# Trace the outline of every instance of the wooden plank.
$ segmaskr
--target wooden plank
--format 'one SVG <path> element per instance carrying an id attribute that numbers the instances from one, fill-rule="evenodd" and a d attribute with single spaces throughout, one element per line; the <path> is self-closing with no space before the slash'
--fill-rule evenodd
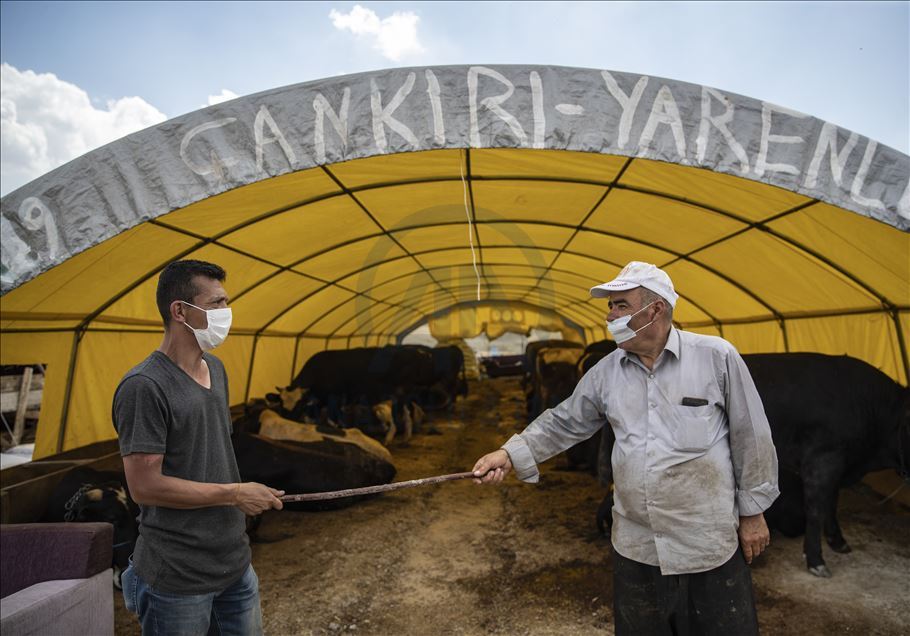
<path id="1" fill-rule="evenodd" d="M 19 391 L 17 408 L 13 431 L 13 444 L 14 446 L 19 444 L 24 432 L 26 409 L 27 410 L 27 400 L 32 381 L 33 371 L 31 366 L 24 368 Z"/>
<path id="2" fill-rule="evenodd" d="M 19 394 L 18 389 L 14 392 L 10 392 L 0 393 L 0 411 L 5 412 L 12 412 L 18 410 L 19 400 Z M 29 391 L 26 405 L 28 409 L 35 410 L 40 408 L 42 397 L 42 389 L 33 389 Z"/>
<path id="3" fill-rule="evenodd" d="M 6 393 L 8 392 L 17 393 L 21 383 L 21 372 L 20 374 L 0 376 L 0 392 Z M 44 384 L 44 375 L 39 372 L 33 374 L 32 383 L 32 390 L 39 390 L 43 388 Z"/>

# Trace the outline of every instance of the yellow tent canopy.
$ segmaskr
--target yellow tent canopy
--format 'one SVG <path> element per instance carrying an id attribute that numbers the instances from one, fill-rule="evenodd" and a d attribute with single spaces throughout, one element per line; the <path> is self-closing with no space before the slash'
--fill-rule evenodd
<path id="1" fill-rule="evenodd" d="M 671 80 L 583 69 L 502 66 L 396 69 L 296 85 L 242 98 L 178 118 L 95 150 L 2 198 L 2 298 L 0 302 L 0 363 L 48 365 L 35 457 L 115 437 L 110 416 L 112 394 L 121 376 L 160 343 L 162 329 L 153 297 L 158 273 L 171 260 L 196 257 L 225 267 L 235 327 L 217 354 L 227 365 L 233 404 L 287 383 L 316 350 L 391 344 L 426 322 L 440 340 L 538 327 L 589 341 L 605 338 L 605 301 L 590 299 L 588 288 L 612 278 L 630 260 L 653 262 L 668 271 L 681 297 L 673 318 L 681 328 L 724 336 L 744 352 L 812 351 L 857 356 L 907 384 L 910 323 L 910 157 L 828 123 L 753 99 Z"/>

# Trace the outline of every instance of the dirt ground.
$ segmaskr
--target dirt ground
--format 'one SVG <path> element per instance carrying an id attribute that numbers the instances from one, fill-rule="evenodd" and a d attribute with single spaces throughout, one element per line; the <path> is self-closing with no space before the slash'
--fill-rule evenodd
<path id="1" fill-rule="evenodd" d="M 535 486 L 522 484 L 510 476 L 500 487 L 480 487 L 465 480 L 390 493 L 343 510 L 328 512 L 274 512 L 266 515 L 253 548 L 253 562 L 259 577 L 266 634 L 454 634 L 612 634 L 612 561 L 609 540 L 598 534 L 593 517 L 604 492 L 590 474 L 560 470 L 566 461 L 559 456 L 543 465 L 541 482 Z M 805 571 L 801 541 L 774 534 L 770 549 L 752 566 L 760 623 L 764 634 L 907 634 L 910 628 L 910 510 L 894 504 L 879 505 L 880 496 L 862 485 L 842 491 L 839 518 L 853 553 L 843 555 L 824 550 L 833 578 L 820 580 Z M 524 426 L 523 399 L 517 379 L 504 378 L 472 384 L 469 399 L 459 401 L 453 415 L 437 415 L 428 421 L 442 434 L 417 436 L 407 445 L 393 443 L 392 450 L 398 471 L 396 481 L 469 470 L 478 456 L 496 447 Z M 139 634 L 137 620 L 124 609 L 121 594 L 116 594 L 116 634 Z"/>

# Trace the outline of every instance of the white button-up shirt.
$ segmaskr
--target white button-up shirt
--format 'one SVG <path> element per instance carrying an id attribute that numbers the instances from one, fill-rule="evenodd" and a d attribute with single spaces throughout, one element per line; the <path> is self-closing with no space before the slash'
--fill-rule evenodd
<path id="1" fill-rule="evenodd" d="M 536 465 L 594 434 L 607 422 L 617 437 L 612 452 L 614 491 L 612 545 L 624 557 L 660 568 L 663 575 L 701 572 L 723 565 L 737 550 L 739 516 L 755 515 L 767 509 L 778 495 L 776 454 L 761 400 L 743 360 L 731 344 L 720 338 L 671 329 L 665 348 L 650 371 L 636 355 L 618 349 L 603 359 L 580 380 L 572 396 L 554 408 L 546 411 L 504 445 L 519 479 L 537 483 L 539 475 Z"/>

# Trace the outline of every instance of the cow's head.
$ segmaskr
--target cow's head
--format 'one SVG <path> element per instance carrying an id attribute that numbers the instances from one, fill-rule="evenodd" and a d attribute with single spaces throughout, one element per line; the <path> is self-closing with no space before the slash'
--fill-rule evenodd
<path id="1" fill-rule="evenodd" d="M 373 416 L 383 425 L 386 430 L 393 426 L 393 409 L 391 400 L 387 400 L 373 405 L 371 408 Z"/>
<path id="2" fill-rule="evenodd" d="M 264 400 L 266 405 L 268 409 L 276 410 L 282 407 L 282 401 L 280 391 L 281 391 L 280 387 L 276 387 L 277 393 L 270 392 L 265 394 Z"/>
<path id="3" fill-rule="evenodd" d="M 138 525 L 136 519 L 139 513 L 138 507 L 129 497 L 124 486 L 118 482 L 110 482 L 90 489 L 85 492 L 74 510 L 74 520 L 81 522 L 105 522 L 113 525 L 113 560 L 115 584 L 119 587 L 119 575 L 128 565 L 129 558 L 133 551 L 138 534 Z"/>
<path id="4" fill-rule="evenodd" d="M 292 412 L 297 406 L 304 396 L 304 389 L 300 387 L 286 387 L 283 389 L 276 387 L 278 389 L 283 409 L 284 408 L 287 412 Z"/>

